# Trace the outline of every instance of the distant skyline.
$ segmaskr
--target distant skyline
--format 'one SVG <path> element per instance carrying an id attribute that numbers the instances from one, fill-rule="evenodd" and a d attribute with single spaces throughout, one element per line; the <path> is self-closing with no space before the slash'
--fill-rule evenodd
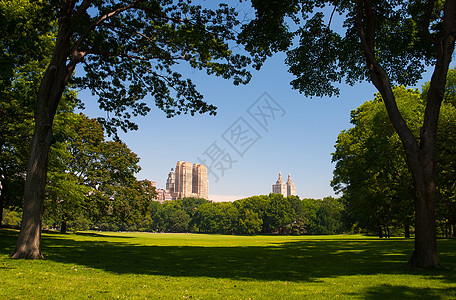
<path id="1" fill-rule="evenodd" d="M 350 112 L 366 101 L 373 99 L 377 91 L 371 83 L 363 82 L 351 86 L 339 83 L 340 97 L 309 98 L 292 89 L 290 83 L 294 78 L 287 70 L 284 54 L 277 54 L 268 60 L 260 71 L 252 70 L 252 81 L 248 85 L 234 86 L 231 81 L 207 75 L 203 72 L 179 66 L 183 76 L 192 79 L 205 101 L 218 107 L 216 116 L 202 115 L 183 115 L 168 119 L 165 114 L 154 106 L 154 100 L 150 96 L 145 100 L 153 110 L 145 117 L 131 119 L 139 125 L 139 130 L 126 133 L 119 132 L 119 136 L 140 159 L 141 171 L 137 174 L 138 178 L 156 181 L 159 188 L 165 188 L 167 175 L 177 160 L 208 164 L 209 198 L 217 201 L 238 199 L 261 194 L 269 194 L 279 171 L 287 170 L 287 174 L 291 172 L 299 198 L 323 198 L 327 196 L 336 196 L 330 185 L 334 165 L 330 160 L 338 135 L 342 130 L 350 128 Z M 106 116 L 106 113 L 99 110 L 95 98 L 87 91 L 79 91 L 79 97 L 87 107 L 83 112 L 90 117 Z M 214 167 L 218 174 L 209 171 L 210 163 L 217 153 L 219 161 Z M 430 80 L 430 72 L 414 87 L 421 89 L 421 85 Z"/>

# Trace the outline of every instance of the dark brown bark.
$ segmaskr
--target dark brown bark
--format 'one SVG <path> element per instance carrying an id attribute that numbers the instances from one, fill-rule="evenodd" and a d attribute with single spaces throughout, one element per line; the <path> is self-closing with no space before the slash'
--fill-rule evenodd
<path id="1" fill-rule="evenodd" d="M 410 224 L 409 226 L 408 221 L 404 226 L 404 230 L 405 238 L 410 238 Z"/>
<path id="2" fill-rule="evenodd" d="M 434 181 L 430 178 L 420 179 L 415 179 L 415 231 L 415 244 L 414 251 L 409 261 L 408 265 L 415 267 L 440 267 L 440 263 L 437 252 L 435 213 L 436 194 Z"/>
<path id="3" fill-rule="evenodd" d="M 47 170 L 48 153 L 52 143 L 52 126 L 57 107 L 69 78 L 74 70 L 74 63 L 71 67 L 67 67 L 66 63 L 69 56 L 70 42 L 70 32 L 67 30 L 68 26 L 64 17 L 59 20 L 59 31 L 53 56 L 41 82 L 38 94 L 38 99 L 39 105 L 35 115 L 35 131 L 32 140 L 30 151 L 24 195 L 24 203 L 21 228 L 17 243 L 11 257 L 15 258 L 38 259 L 42 258 L 41 251 L 41 234 L 43 207 L 44 202 Z"/>
<path id="4" fill-rule="evenodd" d="M 435 216 L 436 194 L 435 180 L 437 127 L 440 108 L 443 98 L 448 70 L 454 48 L 455 24 L 455 1 L 446 1 L 444 11 L 444 27 L 441 38 L 430 41 L 435 44 L 437 50 L 436 63 L 430 84 L 423 125 L 420 135 L 420 144 L 416 139 L 399 112 L 392 89 L 392 84 L 387 74 L 375 57 L 375 23 L 372 4 L 369 0 L 357 0 L 357 20 L 356 24 L 372 82 L 381 94 L 391 121 L 399 136 L 404 147 L 408 166 L 411 172 L 414 183 L 414 196 L 416 225 L 415 230 L 415 248 L 409 262 L 410 267 L 440 267 L 439 259 L 437 253 Z M 433 1 L 430 1 L 429 12 L 433 9 Z M 423 24 L 429 24 L 428 20 L 424 20 Z M 364 18 L 369 22 L 363 23 Z M 424 33 L 426 35 L 427 25 Z"/>
<path id="5" fill-rule="evenodd" d="M 62 234 L 66 234 L 67 232 L 67 221 L 63 220 L 62 220 L 60 229 L 60 233 Z"/>

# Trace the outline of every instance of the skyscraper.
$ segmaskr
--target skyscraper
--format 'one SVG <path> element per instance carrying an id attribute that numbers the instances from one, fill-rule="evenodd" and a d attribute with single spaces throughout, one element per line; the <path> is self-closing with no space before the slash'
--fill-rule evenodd
<path id="1" fill-rule="evenodd" d="M 192 193 L 196 195 L 196 197 L 201 198 L 207 199 L 208 197 L 208 189 L 207 170 L 206 166 L 202 164 L 195 164 L 193 165 L 192 176 Z"/>
<path id="2" fill-rule="evenodd" d="M 296 188 L 292 180 L 291 181 L 291 176 L 289 173 L 286 185 L 287 187 L 287 196 L 296 196 Z"/>
<path id="3" fill-rule="evenodd" d="M 276 180 L 276 184 L 272 185 L 272 192 L 276 194 L 281 194 L 285 196 L 286 198 L 287 194 L 287 188 L 282 176 L 281 172 L 279 172 L 279 177 L 277 181 Z"/>
<path id="4" fill-rule="evenodd" d="M 207 169 L 205 165 L 199 164 L 192 164 L 189 162 L 178 161 L 176 165 L 175 172 L 172 168 L 168 176 L 166 184 L 166 189 L 170 191 L 173 199 L 180 199 L 186 197 L 195 197 L 208 199 L 208 190 Z"/>
<path id="5" fill-rule="evenodd" d="M 173 168 L 171 168 L 171 170 L 168 176 L 166 183 L 166 190 L 168 190 L 172 195 L 175 191 L 174 192 L 175 186 L 175 173 Z"/>
<path id="6" fill-rule="evenodd" d="M 279 173 L 279 177 L 276 183 L 277 184 L 272 185 L 272 193 L 278 194 L 282 194 L 284 197 L 291 196 L 295 196 L 296 194 L 296 188 L 292 180 L 291 181 L 291 176 L 289 173 L 288 178 L 286 183 L 285 183 L 282 177 L 282 175 L 280 171 Z"/>
<path id="7" fill-rule="evenodd" d="M 189 162 L 178 161 L 176 165 L 175 174 L 175 193 L 177 193 L 177 199 L 187 197 L 192 197 L 192 164 Z"/>

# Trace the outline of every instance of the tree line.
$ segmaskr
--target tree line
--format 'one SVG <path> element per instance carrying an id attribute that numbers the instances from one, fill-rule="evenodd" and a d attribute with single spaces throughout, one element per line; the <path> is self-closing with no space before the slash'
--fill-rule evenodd
<path id="1" fill-rule="evenodd" d="M 162 204 L 155 202 L 153 204 L 150 221 L 152 230 L 159 232 L 187 232 L 206 233 L 239 234 L 251 235 L 256 234 L 335 234 L 343 232 L 342 215 L 343 207 L 337 199 L 328 197 L 321 200 L 307 199 L 300 200 L 297 196 L 285 197 L 279 193 L 266 195 L 254 196 L 232 202 L 225 202 L 213 203 L 203 199 L 188 198 L 172 201 L 166 201 Z"/>
<path id="2" fill-rule="evenodd" d="M 210 233 L 247 235 L 266 234 L 302 235 L 303 234 L 320 235 L 337 234 L 345 232 L 347 228 L 343 222 L 344 209 L 340 200 L 332 197 L 326 197 L 322 199 L 300 199 L 296 196 L 285 197 L 280 194 L 269 194 L 249 197 L 231 202 L 212 202 L 208 200 L 199 198 L 186 198 L 164 202 L 152 201 L 146 215 L 136 219 L 115 218 L 111 217 L 90 218 L 81 211 L 68 220 L 68 229 L 75 231 L 91 229 L 105 231 L 135 231 L 181 233 Z M 55 218 L 55 215 L 46 213 L 44 223 L 47 228 L 60 228 L 63 224 L 61 218 Z M 17 215 L 9 213 L 8 218 L 13 222 L 20 222 Z"/>

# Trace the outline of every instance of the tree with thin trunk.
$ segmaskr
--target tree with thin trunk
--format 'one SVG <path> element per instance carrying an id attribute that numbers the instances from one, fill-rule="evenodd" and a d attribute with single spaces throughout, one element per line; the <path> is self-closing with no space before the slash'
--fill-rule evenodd
<path id="1" fill-rule="evenodd" d="M 51 60 L 41 80 L 37 98 L 37 107 L 35 115 L 35 129 L 31 144 L 24 195 L 23 215 L 20 234 L 11 258 L 23 258 L 38 259 L 42 257 L 40 245 L 41 224 L 46 181 L 48 154 L 53 141 L 52 126 L 55 114 L 62 95 L 70 83 L 77 88 L 87 88 L 98 97 L 100 108 L 108 111 L 108 118 L 99 120 L 110 133 L 116 133 L 117 126 L 124 130 L 136 129 L 136 125 L 128 119 L 132 116 L 144 115 L 151 109 L 142 100 L 151 95 L 156 105 L 170 117 L 183 113 L 206 113 L 215 114 L 215 107 L 204 102 L 191 80 L 183 78 L 174 68 L 179 62 L 185 62 L 192 68 L 203 70 L 210 74 L 233 79 L 235 84 L 246 83 L 251 77 L 245 69 L 249 62 L 248 58 L 233 54 L 227 43 L 235 38 L 233 28 L 238 24 L 235 11 L 226 5 L 221 5 L 215 10 L 206 9 L 189 1 L 153 0 L 128 0 L 106 1 L 82 0 L 55 0 L 45 6 L 54 17 L 57 34 Z M 83 66 L 82 77 L 74 77 L 77 65 Z"/>
<path id="2" fill-rule="evenodd" d="M 440 267 L 437 251 L 435 218 L 436 198 L 436 185 L 435 181 L 437 149 L 436 144 L 439 113 L 444 93 L 446 77 L 454 50 L 456 31 L 456 0 L 439 1 L 355 0 L 301 0 L 291 1 L 252 1 L 256 14 L 255 18 L 243 28 L 240 40 L 254 56 L 258 68 L 267 57 L 278 51 L 286 51 L 289 71 L 297 77 L 291 83 L 293 87 L 308 96 L 330 96 L 340 93 L 335 83 L 345 82 L 351 84 L 364 80 L 370 81 L 381 94 L 390 119 L 400 138 L 406 154 L 407 164 L 413 179 L 415 215 L 416 222 L 415 248 L 408 265 L 419 267 Z M 419 137 L 415 137 L 398 109 L 392 88 L 394 84 L 410 85 L 416 83 L 429 65 L 434 66 L 426 101 L 425 113 Z M 339 21 L 343 26 L 334 26 Z"/>

